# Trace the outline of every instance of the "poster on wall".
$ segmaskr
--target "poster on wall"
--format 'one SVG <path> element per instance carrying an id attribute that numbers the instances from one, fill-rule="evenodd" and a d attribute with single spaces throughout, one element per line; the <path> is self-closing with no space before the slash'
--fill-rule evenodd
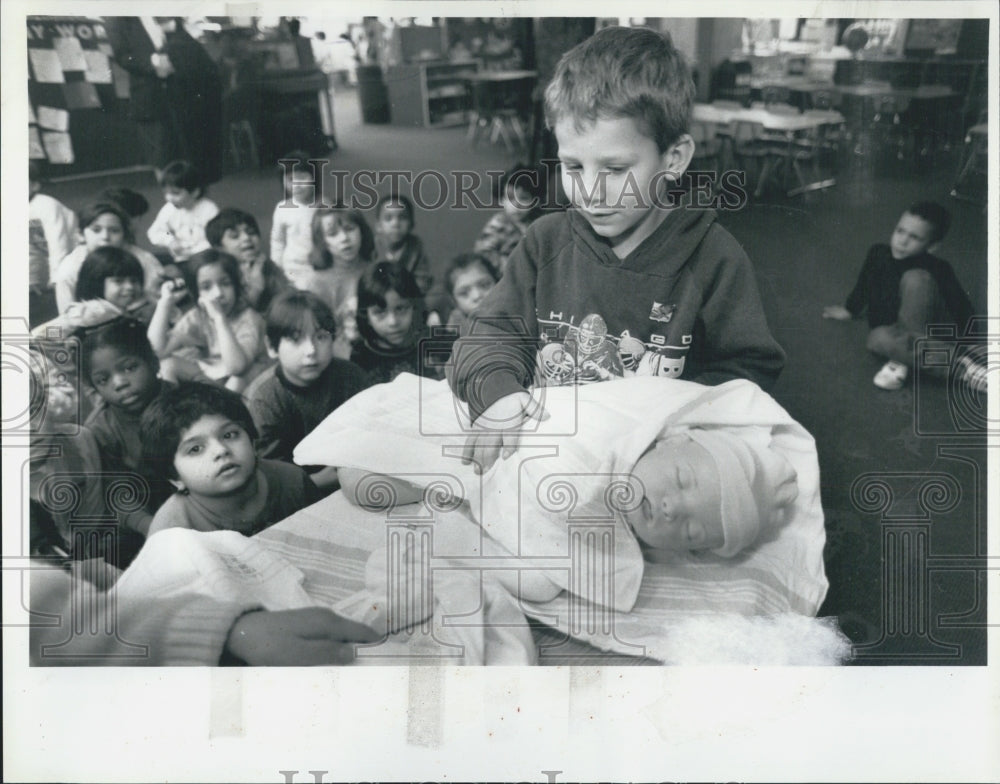
<path id="1" fill-rule="evenodd" d="M 134 134 L 134 129 L 125 116 L 122 103 L 130 97 L 127 73 L 116 65 L 103 21 L 99 18 L 79 16 L 29 16 L 26 20 L 28 67 L 28 93 L 31 110 L 29 120 L 30 156 L 44 164 L 50 177 L 117 168 L 135 162 L 131 146 L 117 142 Z"/>

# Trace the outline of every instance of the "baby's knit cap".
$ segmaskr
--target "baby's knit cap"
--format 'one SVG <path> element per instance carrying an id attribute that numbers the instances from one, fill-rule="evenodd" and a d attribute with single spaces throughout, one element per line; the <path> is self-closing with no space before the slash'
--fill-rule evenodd
<path id="1" fill-rule="evenodd" d="M 796 498 L 797 492 L 795 471 L 785 458 L 764 444 L 754 444 L 752 438 L 743 439 L 731 429 L 715 429 L 693 428 L 687 432 L 691 439 L 703 447 L 711 456 L 718 470 L 721 490 L 721 517 L 724 535 L 724 545 L 711 552 L 722 557 L 733 557 L 754 544 L 762 532 L 779 522 L 784 508 Z"/>

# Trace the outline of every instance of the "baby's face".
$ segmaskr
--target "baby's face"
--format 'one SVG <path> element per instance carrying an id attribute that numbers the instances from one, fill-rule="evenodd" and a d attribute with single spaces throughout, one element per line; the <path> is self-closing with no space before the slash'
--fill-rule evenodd
<path id="1" fill-rule="evenodd" d="M 650 547 L 676 551 L 716 549 L 724 545 L 724 535 L 721 514 L 721 481 L 714 461 L 705 448 L 685 436 L 659 443 L 639 459 L 631 473 L 642 500 L 624 515 L 637 537 Z"/>

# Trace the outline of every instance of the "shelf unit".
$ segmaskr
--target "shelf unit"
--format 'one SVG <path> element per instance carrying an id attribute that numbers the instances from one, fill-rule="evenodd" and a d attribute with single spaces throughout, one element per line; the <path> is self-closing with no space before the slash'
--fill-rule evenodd
<path id="1" fill-rule="evenodd" d="M 471 105 L 465 77 L 479 71 L 479 60 L 463 62 L 430 62 L 399 65 L 388 68 L 385 78 L 389 96 L 391 122 L 396 125 L 415 127 L 444 127 L 467 123 Z"/>

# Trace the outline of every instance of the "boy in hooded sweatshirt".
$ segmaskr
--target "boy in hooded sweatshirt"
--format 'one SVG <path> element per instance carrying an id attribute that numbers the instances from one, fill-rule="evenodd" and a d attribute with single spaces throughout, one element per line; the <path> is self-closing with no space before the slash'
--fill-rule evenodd
<path id="1" fill-rule="evenodd" d="M 564 55 L 545 94 L 546 116 L 558 142 L 563 187 L 572 202 L 569 211 L 544 217 L 533 223 L 509 260 L 504 276 L 478 309 L 467 336 L 456 341 L 449 380 L 456 395 L 469 404 L 476 431 L 467 439 L 464 458 L 485 470 L 502 451 L 506 458 L 517 446 L 519 429 L 527 418 L 538 417 L 526 388 L 533 384 L 582 383 L 632 375 L 660 375 L 713 384 L 744 377 L 768 390 L 784 366 L 784 353 L 769 331 L 750 261 L 737 241 L 717 222 L 715 210 L 673 205 L 673 197 L 694 153 L 694 143 L 688 131 L 694 90 L 690 71 L 668 37 L 644 28 L 606 28 Z"/>

